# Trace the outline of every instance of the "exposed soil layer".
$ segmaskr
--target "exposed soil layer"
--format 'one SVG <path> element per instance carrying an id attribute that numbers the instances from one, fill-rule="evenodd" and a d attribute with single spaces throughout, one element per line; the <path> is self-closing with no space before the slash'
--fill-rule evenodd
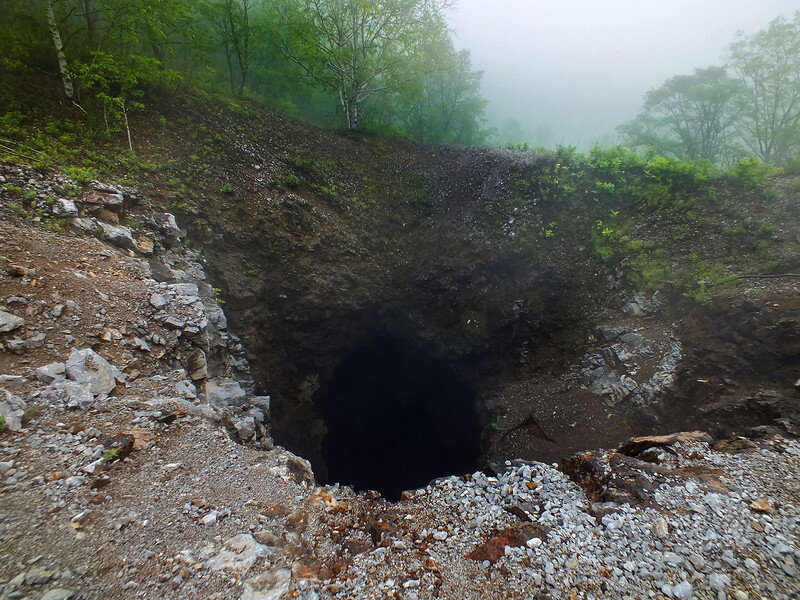
<path id="1" fill-rule="evenodd" d="M 723 176 L 701 191 L 673 186 L 651 201 L 620 194 L 607 202 L 593 194 L 598 177 L 587 164 L 572 170 L 563 154 L 535 155 L 492 149 L 423 147 L 402 141 L 343 135 L 316 129 L 246 104 L 237 113 L 215 104 L 175 96 L 132 118 L 138 153 L 152 162 L 139 166 L 121 163 L 116 175 L 139 183 L 148 204 L 176 213 L 191 245 L 203 249 L 207 274 L 224 302 L 231 329 L 243 339 L 260 393 L 272 395 L 272 429 L 287 448 L 311 460 L 317 473 L 326 474 L 322 443 L 331 428 L 324 401 L 346 360 L 379 334 L 399 339 L 433 361 L 445 361 L 455 378 L 472 391 L 481 435 L 481 463 L 522 457 L 553 461 L 578 450 L 617 444 L 629 436 L 673 429 L 712 428 L 716 434 L 768 427 L 789 431 L 797 415 L 794 384 L 797 378 L 797 279 L 749 280 L 723 286 L 700 267 L 725 274 L 796 272 L 800 253 L 799 202 L 789 180 L 776 179 L 769 191 L 749 189 Z M 663 289 L 658 305 L 639 314 L 626 311 L 633 298 L 655 286 Z M 625 218 L 626 239 L 609 246 L 602 234 L 616 217 Z M 641 284 L 642 265 L 669 266 L 672 277 Z M 687 281 L 708 291 L 707 305 L 685 299 Z M 631 180 L 650 176 L 641 172 L 622 175 Z M 154 257 L 154 277 L 161 272 L 160 257 Z M 42 111 L 58 101 L 42 97 Z M 27 209 L 25 199 L 8 198 Z"/>

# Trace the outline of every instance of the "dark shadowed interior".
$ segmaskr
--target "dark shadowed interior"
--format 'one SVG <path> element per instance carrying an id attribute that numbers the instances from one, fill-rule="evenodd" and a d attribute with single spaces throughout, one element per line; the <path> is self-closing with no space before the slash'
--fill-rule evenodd
<path id="1" fill-rule="evenodd" d="M 328 431 L 322 443 L 322 455 L 328 469 L 328 481 L 351 485 L 358 490 L 376 490 L 389 499 L 398 499 L 402 491 L 422 487 L 437 477 L 470 472 L 475 468 L 480 451 L 480 434 L 473 393 L 446 362 L 432 357 L 405 341 L 391 337 L 380 337 L 358 347 L 344 359 L 319 403 Z"/>

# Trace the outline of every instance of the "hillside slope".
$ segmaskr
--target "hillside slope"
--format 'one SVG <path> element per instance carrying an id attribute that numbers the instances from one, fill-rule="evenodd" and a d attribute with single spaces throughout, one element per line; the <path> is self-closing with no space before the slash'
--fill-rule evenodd
<path id="1" fill-rule="evenodd" d="M 565 598 L 789 598 L 798 593 L 800 474 L 798 441 L 771 434 L 758 441 L 736 438 L 715 443 L 704 433 L 633 439 L 615 451 L 580 453 L 563 462 L 561 470 L 540 462 L 509 461 L 485 470 L 443 478 L 390 503 L 374 492 L 357 493 L 343 485 L 319 485 L 306 461 L 273 444 L 269 434 L 270 400 L 256 394 L 250 367 L 203 268 L 208 256 L 183 244 L 182 222 L 152 208 L 137 190 L 98 184 L 82 186 L 63 176 L 3 166 L 1 183 L 20 187 L 29 203 L 43 201 L 39 212 L 24 217 L 6 187 L 0 196 L 0 407 L 6 424 L 0 442 L 0 597 L 46 599 L 209 598 L 247 600 L 363 598 Z M 724 354 L 724 343 L 737 344 L 735 336 L 725 335 L 712 347 Z M 760 342 L 772 350 L 780 347 L 764 337 Z M 770 313 L 756 310 L 755 323 Z"/>
<path id="2" fill-rule="evenodd" d="M 79 175 L 98 173 L 139 186 L 148 204 L 177 214 L 187 231 L 187 243 L 204 251 L 206 270 L 248 352 L 257 387 L 272 398 L 273 435 L 285 446 L 311 460 L 323 480 L 327 470 L 322 448 L 328 427 L 324 414 L 341 365 L 377 340 L 392 339 L 412 353 L 439 362 L 472 392 L 464 410 L 474 410 L 482 431 L 482 459 L 535 458 L 553 461 L 580 449 L 619 443 L 632 434 L 700 427 L 716 434 L 743 433 L 766 425 L 787 432 L 797 417 L 794 384 L 798 366 L 797 277 L 737 278 L 798 272 L 798 188 L 787 178 L 768 179 L 752 165 L 732 175 L 711 176 L 698 166 L 661 159 L 643 160 L 616 149 L 583 157 L 568 150 L 539 155 L 489 149 L 422 147 L 402 141 L 340 135 L 305 125 L 252 105 L 173 96 L 134 118 L 135 157 L 111 143 L 84 144 L 76 124 L 81 117 L 69 106 L 54 114 L 55 100 L 42 98 L 21 124 L 20 153 L 40 142 L 39 157 Z M 180 262 L 157 256 L 158 272 L 169 282 L 182 267 Z M 23 214 L 35 215 L 34 199 L 17 199 Z M 383 414 L 375 414 L 375 428 L 390 427 Z"/>

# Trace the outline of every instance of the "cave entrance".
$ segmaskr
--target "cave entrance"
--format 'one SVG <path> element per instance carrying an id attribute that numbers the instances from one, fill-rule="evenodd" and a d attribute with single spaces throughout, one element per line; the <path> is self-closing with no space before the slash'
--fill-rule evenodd
<path id="1" fill-rule="evenodd" d="M 359 346 L 347 355 L 335 372 L 330 383 L 321 393 L 318 404 L 327 428 L 327 433 L 322 441 L 322 457 L 327 467 L 328 481 L 351 485 L 357 490 L 376 490 L 389 500 L 398 500 L 402 491 L 421 487 L 438 477 L 471 472 L 475 469 L 480 452 L 480 433 L 474 394 L 451 366 L 403 340 L 392 337 L 379 337 Z"/>

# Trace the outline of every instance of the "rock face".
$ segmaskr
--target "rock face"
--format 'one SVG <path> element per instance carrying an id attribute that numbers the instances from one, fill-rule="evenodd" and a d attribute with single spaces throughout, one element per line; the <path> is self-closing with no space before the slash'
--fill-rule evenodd
<path id="1" fill-rule="evenodd" d="M 677 368 L 682 357 L 680 341 L 672 334 L 665 339 L 649 340 L 637 332 L 605 326 L 598 328 L 597 335 L 602 344 L 599 349 L 587 355 L 583 366 L 580 371 L 580 376 L 595 394 L 605 396 L 608 400 L 609 405 L 616 405 L 624 402 L 631 406 L 646 406 L 672 390 L 676 381 Z"/>
<path id="2" fill-rule="evenodd" d="M 205 352 L 200 349 L 196 349 L 190 356 L 187 363 L 187 368 L 189 375 L 193 381 L 205 380 L 208 376 L 207 359 Z"/>
<path id="3" fill-rule="evenodd" d="M 219 406 L 241 405 L 244 401 L 246 397 L 246 393 L 238 382 L 230 379 L 223 379 L 221 380 L 212 380 L 207 382 L 206 387 L 206 391 L 209 403 Z"/>
<path id="4" fill-rule="evenodd" d="M 43 383 L 48 384 L 52 383 L 57 380 L 62 380 L 66 378 L 66 367 L 65 363 L 52 363 L 38 368 L 35 373 L 36 378 Z"/>
<path id="5" fill-rule="evenodd" d="M 659 486 L 671 478 L 683 476 L 682 472 L 660 466 L 663 451 L 677 444 L 712 443 L 711 437 L 702 432 L 687 432 L 663 436 L 654 436 L 634 438 L 625 443 L 615 452 L 590 452 L 573 455 L 564 461 L 561 468 L 574 481 L 582 487 L 597 506 L 596 510 L 602 513 L 609 505 L 614 506 L 622 504 L 639 505 L 652 505 Z M 713 472 L 699 473 L 694 474 L 699 478 L 706 478 L 710 481 L 714 481 Z"/>
<path id="6" fill-rule="evenodd" d="M 120 247 L 131 250 L 138 250 L 139 248 L 132 236 L 132 232 L 129 228 L 122 226 L 117 226 L 102 222 L 98 222 L 104 234 L 111 243 Z"/>

